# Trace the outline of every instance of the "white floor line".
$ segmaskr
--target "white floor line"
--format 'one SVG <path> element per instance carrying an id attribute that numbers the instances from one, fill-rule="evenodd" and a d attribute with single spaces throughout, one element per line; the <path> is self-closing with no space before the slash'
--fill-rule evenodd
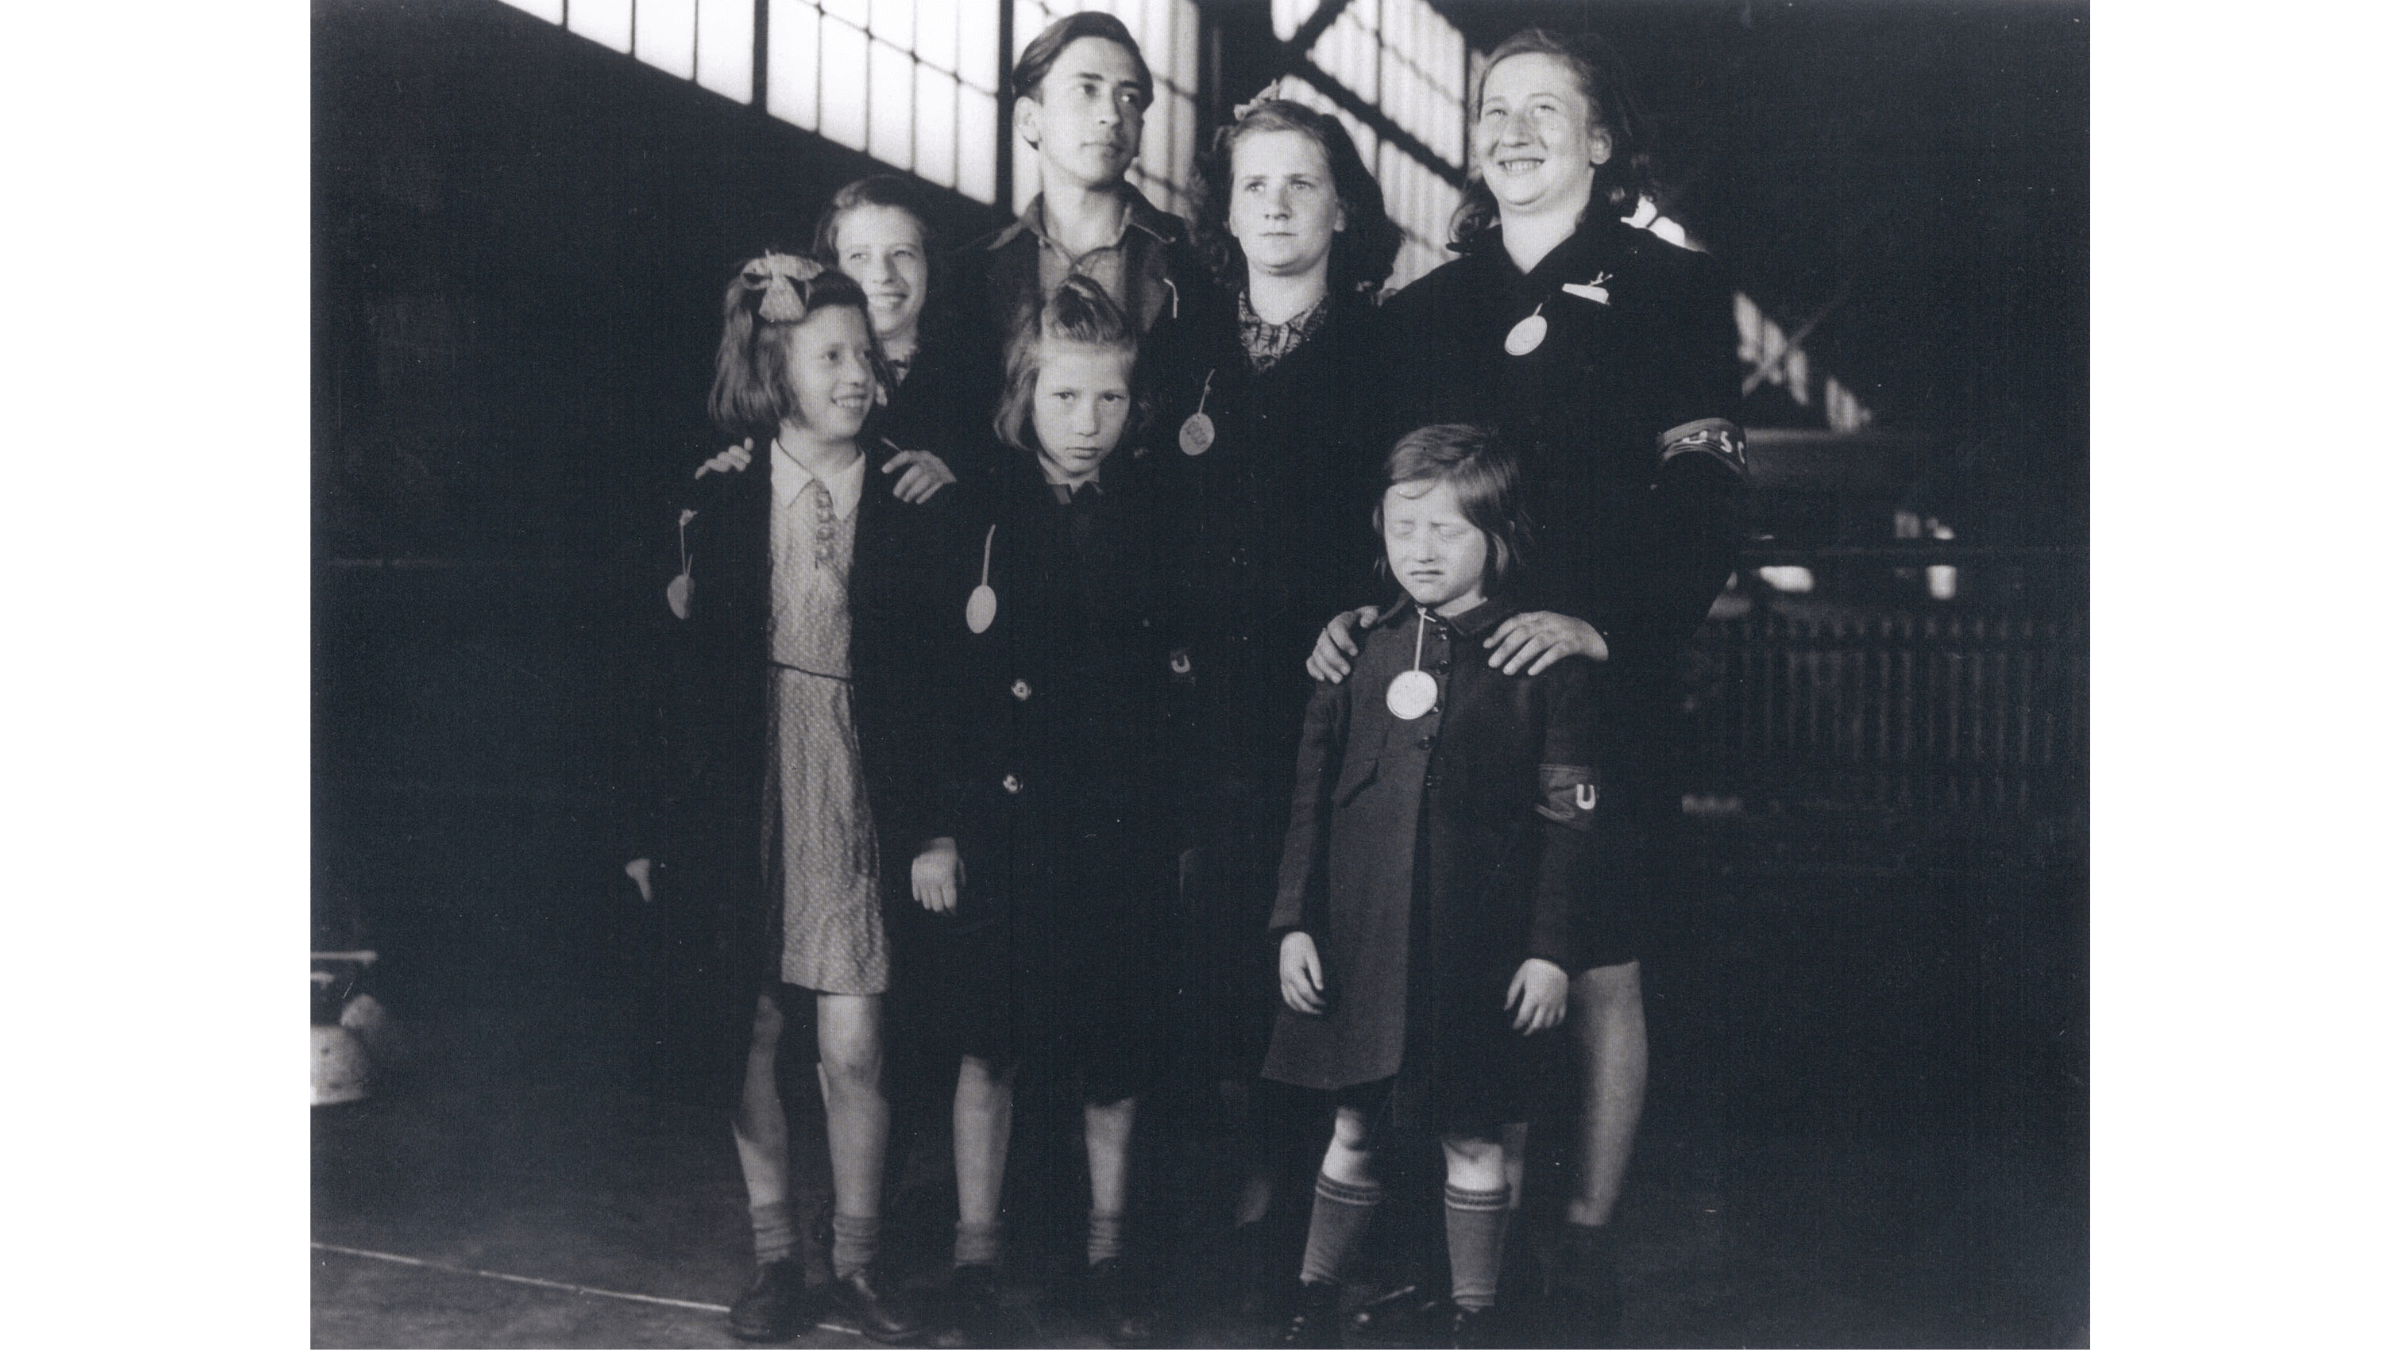
<path id="1" fill-rule="evenodd" d="M 728 1306 L 635 1293 L 609 1290 L 540 1278 L 459 1266 L 400 1255 L 312 1241 L 312 1249 L 368 1259 L 579 1294 L 721 1314 L 730 1313 Z M 820 1322 L 813 1324 L 816 1330 L 855 1335 L 852 1328 Z"/>

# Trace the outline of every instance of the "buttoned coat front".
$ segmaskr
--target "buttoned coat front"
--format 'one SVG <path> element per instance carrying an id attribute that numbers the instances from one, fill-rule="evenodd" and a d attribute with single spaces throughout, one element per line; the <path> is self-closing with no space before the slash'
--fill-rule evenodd
<path id="1" fill-rule="evenodd" d="M 1280 1012 L 1264 1070 L 1270 1079 L 1316 1089 L 1337 1089 L 1396 1077 L 1393 1112 L 1404 1124 L 1496 1123 L 1517 1117 L 1529 1049 L 1502 1006 L 1520 963 L 1537 956 L 1571 972 L 1581 966 L 1592 905 L 1603 902 L 1621 842 L 1617 794 L 1609 763 L 1602 669 L 1576 657 L 1532 677 L 1504 675 L 1486 664 L 1481 642 L 1516 607 L 1493 600 L 1451 622 L 1431 622 L 1422 666 L 1440 685 L 1436 709 L 1420 719 L 1402 720 L 1385 703 L 1391 681 L 1417 663 L 1418 609 L 1401 600 L 1369 631 L 1349 679 L 1317 686 L 1307 714 L 1271 932 L 1307 931 L 1317 944 L 1332 1004 L 1324 1015 Z"/>

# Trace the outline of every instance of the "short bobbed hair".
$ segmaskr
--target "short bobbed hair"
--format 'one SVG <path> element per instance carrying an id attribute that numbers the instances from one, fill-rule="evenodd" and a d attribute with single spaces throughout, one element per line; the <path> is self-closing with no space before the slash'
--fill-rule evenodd
<path id="1" fill-rule="evenodd" d="M 740 273 L 729 283 L 723 301 L 723 328 L 709 401 L 710 420 L 726 436 L 752 436 L 772 432 L 798 405 L 790 377 L 790 343 L 793 331 L 826 308 L 856 309 L 868 329 L 872 375 L 880 388 L 891 388 L 890 373 L 875 338 L 863 291 L 854 280 L 829 267 L 812 278 L 791 283 L 806 312 L 798 320 L 779 322 L 761 318 L 758 311 L 766 291 L 752 286 Z"/>
<path id="2" fill-rule="evenodd" d="M 1011 96 L 1041 101 L 1040 87 L 1066 47 L 1085 37 L 1101 38 L 1123 47 L 1131 56 L 1138 88 L 1138 106 L 1146 112 L 1155 98 L 1154 78 L 1137 42 L 1120 18 L 1104 11 L 1088 10 L 1067 15 L 1051 23 L 1027 45 L 1010 73 Z"/>
<path id="3" fill-rule="evenodd" d="M 1004 389 L 992 423 L 998 440 L 1021 453 L 1038 454 L 1038 441 L 1031 424 L 1034 391 L 1046 349 L 1052 344 L 1084 346 L 1122 354 L 1130 364 L 1138 355 L 1139 339 L 1130 320 L 1099 283 L 1082 274 L 1070 274 L 1044 303 L 1036 316 L 1012 335 L 1007 347 Z M 1147 407 L 1138 394 L 1123 434 L 1129 439 L 1139 433 L 1146 418 Z"/>
<path id="4" fill-rule="evenodd" d="M 1594 204 L 1604 204 L 1619 219 L 1636 214 L 1643 196 L 1655 193 L 1649 124 L 1633 95 L 1630 76 L 1615 52 L 1597 34 L 1583 33 L 1562 38 L 1539 28 L 1526 28 L 1497 44 L 1476 80 L 1469 106 L 1470 124 L 1478 114 L 1490 72 L 1507 58 L 1535 53 L 1556 58 L 1570 69 L 1588 106 L 1592 128 L 1606 136 L 1611 147 L 1609 160 L 1595 169 L 1592 201 L 1584 207 L 1587 218 Z M 1498 203 L 1470 151 L 1469 181 L 1451 221 L 1450 236 L 1453 245 L 1466 244 L 1498 221 Z"/>
<path id="5" fill-rule="evenodd" d="M 1522 500 L 1521 473 L 1518 460 L 1491 428 L 1462 424 L 1434 424 L 1403 435 L 1386 458 L 1383 490 L 1410 484 L 1450 484 L 1466 519 L 1484 535 L 1488 550 L 1483 581 L 1487 595 L 1495 592 L 1526 564 L 1532 553 L 1533 527 Z M 1383 531 L 1383 492 L 1378 492 L 1373 514 L 1374 530 L 1380 539 Z M 1375 564 L 1379 575 L 1389 575 L 1388 557 L 1379 551 Z"/>
<path id="6" fill-rule="evenodd" d="M 1245 136 L 1270 131 L 1295 131 L 1315 140 L 1326 159 L 1333 189 L 1345 216 L 1345 228 L 1335 235 L 1328 263 L 1328 288 L 1337 293 L 1378 290 L 1390 277 L 1403 234 L 1386 211 L 1380 186 L 1338 119 L 1289 99 L 1270 98 L 1245 106 L 1234 121 L 1219 129 L 1198 165 L 1202 193 L 1194 240 L 1219 283 L 1232 291 L 1243 287 L 1248 268 L 1240 245 L 1229 230 L 1234 149 Z"/>
<path id="7" fill-rule="evenodd" d="M 836 191 L 818 218 L 812 242 L 812 254 L 830 266 L 837 263 L 835 248 L 840 222 L 852 211 L 873 205 L 905 211 L 915 222 L 930 263 L 937 250 L 935 234 L 924 192 L 910 179 L 894 174 L 877 174 L 852 181 Z"/>

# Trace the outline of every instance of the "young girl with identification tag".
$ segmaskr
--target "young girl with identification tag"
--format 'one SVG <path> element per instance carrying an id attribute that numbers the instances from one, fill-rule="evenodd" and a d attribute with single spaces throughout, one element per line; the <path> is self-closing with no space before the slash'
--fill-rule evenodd
<path id="1" fill-rule="evenodd" d="M 665 597 L 679 624 L 680 747 L 665 796 L 667 817 L 712 816 L 715 838 L 747 834 L 714 856 L 663 857 L 661 904 L 721 913 L 735 963 L 733 992 L 750 990 L 735 1142 L 750 1203 L 757 1266 L 749 1286 L 732 1304 L 730 1329 L 742 1339 L 786 1339 L 808 1322 L 820 1297 L 877 1341 L 907 1339 L 923 1326 L 876 1282 L 889 1107 L 882 1088 L 883 1002 L 891 965 L 883 915 L 885 876 L 925 845 L 933 784 L 923 707 L 933 666 L 932 567 L 951 490 L 914 505 L 889 494 L 857 438 L 886 374 L 859 284 L 811 259 L 772 253 L 751 260 L 728 287 L 710 411 L 718 430 L 762 447 L 741 465 L 710 461 L 678 526 L 683 567 Z M 776 1082 L 778 1051 L 813 1040 L 832 1169 L 830 1281 L 812 1286 L 802 1259 L 807 1216 L 794 1212 L 791 1122 Z"/>
<path id="2" fill-rule="evenodd" d="M 1482 661 L 1482 640 L 1513 612 L 1528 537 L 1513 458 L 1480 428 L 1436 424 L 1407 434 L 1390 452 L 1376 521 L 1399 596 L 1366 628 L 1348 680 L 1318 685 L 1308 711 L 1271 930 L 1279 939 L 1280 1012 L 1263 1072 L 1269 1079 L 1336 1094 L 1336 1123 L 1318 1180 L 1294 1313 L 1278 1343 L 1336 1346 L 1339 1285 L 1380 1198 L 1375 1155 L 1396 1129 L 1438 1134 L 1445 1159 L 1445 1223 L 1451 1270 L 1450 1345 L 1497 1344 L 1493 1313 L 1510 1202 L 1499 1129 L 1523 1116 L 1534 1038 L 1564 1019 L 1570 971 L 1580 969 L 1591 891 L 1614 838 L 1601 740 L 1599 668 L 1580 657 L 1515 675 Z"/>
<path id="3" fill-rule="evenodd" d="M 1122 1346 L 1149 1339 L 1152 1314 L 1125 1261 L 1130 1161 L 1136 1109 L 1160 1052 L 1158 984 L 1169 868 L 1159 711 L 1174 670 L 1158 607 L 1150 466 L 1138 458 L 1134 370 L 1138 333 L 1098 282 L 1069 275 L 1009 347 L 1006 385 L 992 428 L 1013 453 L 992 481 L 992 513 L 963 558 L 946 617 L 960 645 L 949 717 L 952 829 L 913 869 L 913 895 L 928 910 L 951 918 L 924 978 L 949 1006 L 950 1033 L 962 1050 L 954 1112 L 959 1203 L 950 1322 L 941 1343 L 1010 1343 L 996 1324 L 1001 1192 L 1021 1067 L 1035 1120 L 1080 1114 L 1090 1190 L 1081 1288 L 1107 1339 Z M 1073 1169 L 1033 1177 L 1030 1194 L 1072 1193 Z"/>

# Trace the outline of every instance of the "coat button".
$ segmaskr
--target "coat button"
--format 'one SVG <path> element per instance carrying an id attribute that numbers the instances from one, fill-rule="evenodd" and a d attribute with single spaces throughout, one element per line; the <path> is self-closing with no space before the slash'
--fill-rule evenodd
<path id="1" fill-rule="evenodd" d="M 1013 697 L 1021 702 L 1029 700 L 1032 694 L 1032 690 L 1029 684 L 1023 679 L 1018 679 L 1011 684 L 1010 691 Z"/>
<path id="2" fill-rule="evenodd" d="M 1431 749 L 1435 742 L 1432 735 L 1427 735 L 1419 738 L 1416 742 L 1417 747 L 1421 749 Z"/>
<path id="3" fill-rule="evenodd" d="M 1022 790 L 1024 785 L 1017 775 L 1010 773 L 1004 776 L 1001 785 L 1007 794 L 1014 795 L 1019 794 Z"/>

